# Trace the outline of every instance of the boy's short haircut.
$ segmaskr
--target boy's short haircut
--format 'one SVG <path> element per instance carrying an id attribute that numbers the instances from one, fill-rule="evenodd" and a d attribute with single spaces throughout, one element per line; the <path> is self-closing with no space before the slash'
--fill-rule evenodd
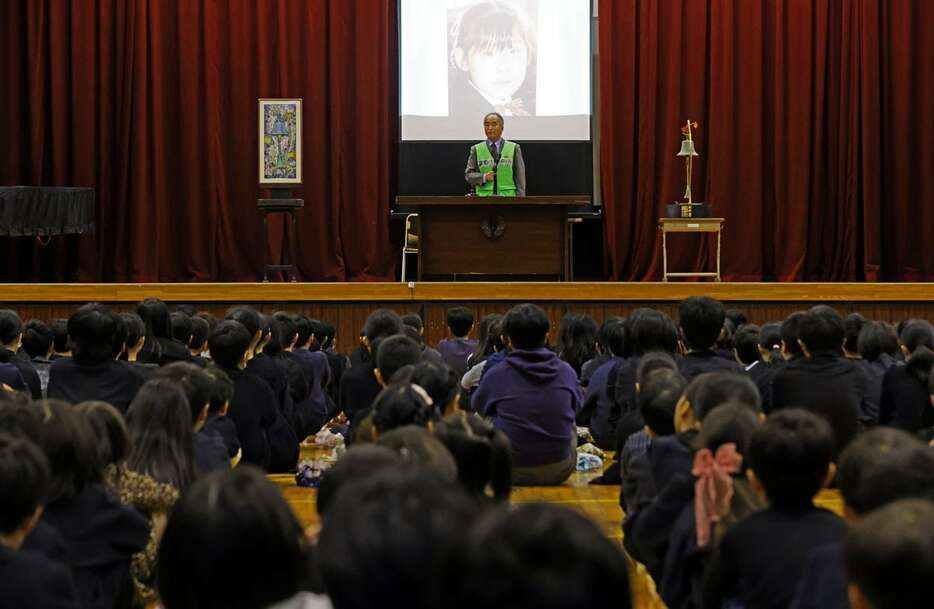
<path id="1" fill-rule="evenodd" d="M 18 314 L 14 311 L 10 309 L 0 309 L 0 341 L 4 344 L 12 343 L 23 331 L 23 324 Z"/>
<path id="2" fill-rule="evenodd" d="M 416 341 L 402 334 L 387 337 L 380 342 L 376 354 L 376 366 L 382 376 L 384 383 L 388 383 L 397 370 L 407 365 L 414 365 L 421 359 L 422 349 Z"/>
<path id="3" fill-rule="evenodd" d="M 669 370 L 678 372 L 678 366 L 673 356 L 666 352 L 660 351 L 655 351 L 644 354 L 640 359 L 636 371 L 636 375 L 635 379 L 640 388 L 645 384 L 648 376 L 657 370 Z M 682 378 L 680 383 L 684 384 L 684 379 Z"/>
<path id="4" fill-rule="evenodd" d="M 197 313 L 196 307 L 190 304 L 180 303 L 181 304 L 176 304 L 174 308 L 176 312 L 182 313 L 190 317 L 194 317 Z"/>
<path id="5" fill-rule="evenodd" d="M 48 354 L 54 340 L 54 334 L 47 324 L 40 320 L 36 319 L 32 319 L 26 322 L 23 332 L 22 347 L 31 359 L 40 357 L 45 358 Z"/>
<path id="6" fill-rule="evenodd" d="M 418 344 L 420 348 L 424 348 L 425 344 L 423 335 L 414 327 L 409 325 L 403 325 L 403 335 L 409 338 Z"/>
<path id="7" fill-rule="evenodd" d="M 191 336 L 188 344 L 189 348 L 199 348 L 206 342 L 209 335 L 210 329 L 208 322 L 202 318 L 198 317 L 190 317 L 191 327 Z"/>
<path id="8" fill-rule="evenodd" d="M 316 510 L 319 515 L 324 517 L 328 508 L 332 505 L 340 490 L 348 484 L 366 477 L 376 475 L 385 468 L 403 463 L 398 453 L 386 447 L 368 443 L 353 445 L 340 460 L 324 472 L 316 497 Z"/>
<path id="9" fill-rule="evenodd" d="M 513 348 L 517 349 L 528 350 L 544 347 L 550 326 L 550 322 L 544 311 L 536 305 L 529 303 L 513 306 L 505 316 L 502 323 L 503 327 L 503 333 L 509 338 Z"/>
<path id="10" fill-rule="evenodd" d="M 205 311 L 201 311 L 192 317 L 196 317 L 205 320 L 208 324 L 209 329 L 208 334 L 211 332 L 216 325 L 218 321 L 216 317 L 210 313 Z"/>
<path id="11" fill-rule="evenodd" d="M 266 325 L 262 317 L 254 308 L 247 306 L 237 306 L 229 309 L 226 314 L 225 319 L 240 322 L 250 335 L 251 340 L 261 330 L 265 333 Z"/>
<path id="12" fill-rule="evenodd" d="M 837 482 L 846 504 L 856 513 L 861 515 L 897 500 L 912 497 L 934 499 L 934 452 L 912 434 L 893 428 L 877 427 L 856 437 L 841 454 Z"/>
<path id="13" fill-rule="evenodd" d="M 5 433 L 0 433 L 0 495 L 3 499 L 0 503 L 0 533 L 8 535 L 14 532 L 44 504 L 48 494 L 51 474 L 48 459 L 36 445 L 24 438 L 18 438 Z"/>
<path id="14" fill-rule="evenodd" d="M 127 335 L 125 340 L 127 347 L 135 347 L 139 342 L 141 338 L 145 336 L 145 325 L 139 315 L 135 313 L 121 313 L 119 316 L 127 330 Z"/>
<path id="15" fill-rule="evenodd" d="M 66 353 L 71 350 L 71 346 L 67 328 L 68 319 L 57 318 L 51 321 L 49 325 L 54 334 L 53 348 L 56 353 Z"/>
<path id="16" fill-rule="evenodd" d="M 721 445 L 731 443 L 736 446 L 736 451 L 742 456 L 748 455 L 752 435 L 759 425 L 759 420 L 755 413 L 749 409 L 747 405 L 733 402 L 728 402 L 718 406 L 711 411 L 703 421 L 703 425 L 694 442 L 696 448 L 706 448 L 714 452 Z"/>
<path id="17" fill-rule="evenodd" d="M 377 309 L 369 315 L 364 325 L 363 334 L 372 347 L 378 339 L 403 333 L 401 317 L 393 311 L 388 309 Z"/>
<path id="18" fill-rule="evenodd" d="M 713 347 L 723 328 L 725 316 L 722 304 L 713 298 L 705 296 L 694 296 L 682 301 L 679 307 L 679 320 L 684 340 L 689 348 L 695 350 L 705 350 Z"/>
<path id="19" fill-rule="evenodd" d="M 679 338 L 677 328 L 672 320 L 664 314 L 656 310 L 645 308 L 639 308 L 634 311 L 626 321 L 626 354 L 639 356 L 654 351 L 660 351 L 672 354 L 677 351 Z"/>
<path id="20" fill-rule="evenodd" d="M 859 338 L 861 332 L 868 322 L 865 317 L 858 313 L 850 313 L 844 320 L 845 336 L 844 345 L 844 349 L 851 353 L 857 353 L 859 350 L 858 346 Z"/>
<path id="21" fill-rule="evenodd" d="M 298 338 L 297 337 L 296 348 L 304 348 L 308 342 L 313 333 L 311 321 L 306 317 L 302 315 L 293 315 L 292 320 L 295 325 Z"/>
<path id="22" fill-rule="evenodd" d="M 418 314 L 414 313 L 410 313 L 402 316 L 401 319 L 402 323 L 406 326 L 412 327 L 413 328 L 420 332 L 423 330 L 424 325 L 422 319 Z"/>
<path id="23" fill-rule="evenodd" d="M 183 312 L 173 312 L 170 316 L 170 320 L 173 339 L 189 346 L 192 331 L 192 325 L 191 318 Z"/>
<path id="24" fill-rule="evenodd" d="M 622 319 L 617 318 L 615 321 L 605 322 L 601 327 L 598 333 L 598 342 L 604 346 L 611 355 L 622 358 L 625 354 L 626 342 L 626 325 Z"/>
<path id="25" fill-rule="evenodd" d="M 448 308 L 447 315 L 447 324 L 454 337 L 459 338 L 467 337 L 474 323 L 474 316 L 471 310 L 465 307 L 459 307 Z"/>
<path id="26" fill-rule="evenodd" d="M 931 606 L 934 589 L 931 576 L 934 568 L 934 503 L 921 499 L 903 499 L 874 511 L 851 527 L 844 542 L 844 560 L 849 581 L 855 585 L 874 609 L 925 609 Z"/>
<path id="27" fill-rule="evenodd" d="M 762 485 L 772 505 L 797 506 L 809 503 L 823 486 L 832 458 L 834 440 L 830 426 L 824 418 L 801 409 L 776 410 L 753 434 L 749 452 L 748 464 Z"/>
<path id="28" fill-rule="evenodd" d="M 799 327 L 801 322 L 807 313 L 803 311 L 799 311 L 791 314 L 782 322 L 780 330 L 781 337 L 785 350 L 790 354 L 801 354 L 802 350 L 798 342 L 799 336 Z"/>
<path id="29" fill-rule="evenodd" d="M 637 400 L 640 413 L 645 423 L 656 435 L 661 436 L 671 435 L 675 433 L 674 418 L 675 410 L 684 389 L 684 379 L 678 371 L 662 368 L 658 368 L 647 374 L 641 385 Z"/>
<path id="30" fill-rule="evenodd" d="M 446 602 L 438 605 L 460 609 L 494 606 L 498 609 L 614 607 L 624 609 L 631 607 L 627 562 L 620 546 L 609 540 L 592 521 L 568 508 L 542 503 L 531 503 L 511 509 L 505 506 L 488 512 L 470 529 L 467 543 L 449 558 L 450 563 L 445 570 L 451 579 L 443 586 Z"/>
<path id="31" fill-rule="evenodd" d="M 909 353 L 913 353 L 920 347 L 925 347 L 930 350 L 934 350 L 934 328 L 930 323 L 925 320 L 919 320 L 915 319 L 906 323 L 899 337 L 902 343 Z"/>
<path id="32" fill-rule="evenodd" d="M 819 305 L 810 309 L 801 319 L 798 325 L 798 337 L 811 353 L 823 351 L 842 351 L 846 335 L 846 331 L 843 319 L 836 310 L 826 305 Z"/>
<path id="33" fill-rule="evenodd" d="M 746 314 L 741 310 L 733 308 L 725 310 L 725 319 L 731 322 L 735 328 L 739 328 L 749 323 Z"/>
<path id="34" fill-rule="evenodd" d="M 743 364 L 748 366 L 755 362 L 760 360 L 759 343 L 760 328 L 752 324 L 748 324 L 741 327 L 734 333 L 733 340 L 733 346 L 736 351 L 737 357 Z"/>
<path id="35" fill-rule="evenodd" d="M 758 388 L 752 380 L 744 374 L 724 372 L 708 372 L 695 377 L 688 385 L 685 390 L 685 397 L 690 402 L 696 421 L 703 421 L 707 414 L 721 404 L 732 401 L 744 404 L 755 412 L 761 411 L 761 398 Z"/>
<path id="36" fill-rule="evenodd" d="M 209 414 L 219 414 L 223 409 L 233 399 L 234 393 L 234 385 L 232 381 L 224 370 L 214 364 L 210 364 L 203 369 L 211 380 L 212 384 L 210 397 Z"/>
<path id="37" fill-rule="evenodd" d="M 97 364 L 112 359 L 115 355 L 115 338 L 120 329 L 119 318 L 106 307 L 96 303 L 81 306 L 69 319 L 67 325 L 67 331 L 70 338 L 74 360 L 79 363 L 86 364 Z"/>
<path id="38" fill-rule="evenodd" d="M 214 381 L 203 369 L 194 364 L 180 361 L 160 367 L 153 371 L 149 379 L 165 379 L 171 381 L 182 390 L 189 404 L 193 423 L 197 421 L 204 407 L 209 404 L 214 386 Z"/>
<path id="39" fill-rule="evenodd" d="M 237 368 L 250 345 L 253 337 L 241 322 L 230 320 L 225 320 L 218 323 L 209 338 L 209 349 L 213 360 L 221 367 L 230 369 Z"/>
<path id="40" fill-rule="evenodd" d="M 858 350 L 862 358 L 869 362 L 874 362 L 883 354 L 894 356 L 898 349 L 898 338 L 891 326 L 884 322 L 868 321 L 861 330 L 858 339 Z"/>

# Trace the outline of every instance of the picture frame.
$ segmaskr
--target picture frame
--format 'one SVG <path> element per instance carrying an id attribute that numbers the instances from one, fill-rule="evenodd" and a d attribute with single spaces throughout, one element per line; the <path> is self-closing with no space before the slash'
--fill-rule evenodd
<path id="1" fill-rule="evenodd" d="M 259 98 L 258 103 L 258 156 L 259 182 L 260 186 L 271 187 L 302 185 L 302 98 Z"/>

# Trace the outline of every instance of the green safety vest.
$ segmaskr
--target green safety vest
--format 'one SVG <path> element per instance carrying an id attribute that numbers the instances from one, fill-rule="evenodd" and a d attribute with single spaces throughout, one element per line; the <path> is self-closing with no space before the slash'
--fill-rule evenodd
<path id="1" fill-rule="evenodd" d="M 513 176 L 513 167 L 516 144 L 509 141 L 503 140 L 499 163 L 496 167 L 497 196 L 517 196 L 517 191 Z M 485 141 L 474 145 L 478 164 L 478 170 L 484 174 L 494 170 L 494 158 L 488 147 L 487 142 Z M 494 195 L 494 181 L 490 180 L 485 183 L 476 186 L 476 195 L 481 196 L 489 196 Z"/>

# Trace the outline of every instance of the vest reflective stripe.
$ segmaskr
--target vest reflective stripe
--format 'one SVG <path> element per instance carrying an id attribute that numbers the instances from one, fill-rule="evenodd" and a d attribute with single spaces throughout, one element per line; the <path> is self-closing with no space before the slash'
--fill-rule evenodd
<path id="1" fill-rule="evenodd" d="M 504 140 L 498 165 L 496 167 L 496 174 L 497 196 L 518 196 L 513 176 L 513 168 L 516 143 Z M 485 141 L 474 145 L 476 153 L 479 171 L 484 174 L 494 170 L 494 158 Z M 475 193 L 479 196 L 489 196 L 494 194 L 494 184 L 491 179 L 484 184 L 477 185 Z"/>

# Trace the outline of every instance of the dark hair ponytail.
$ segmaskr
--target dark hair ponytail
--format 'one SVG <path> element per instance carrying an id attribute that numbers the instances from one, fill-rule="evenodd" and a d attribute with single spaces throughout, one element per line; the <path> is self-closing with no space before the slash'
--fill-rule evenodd
<path id="1" fill-rule="evenodd" d="M 508 502 L 512 486 L 512 465 L 509 439 L 491 424 L 475 414 L 462 413 L 446 416 L 435 428 L 435 434 L 454 456 L 458 466 L 458 478 L 467 490 L 476 496 L 484 496 L 488 483 L 492 489 L 494 499 L 498 502 Z"/>

